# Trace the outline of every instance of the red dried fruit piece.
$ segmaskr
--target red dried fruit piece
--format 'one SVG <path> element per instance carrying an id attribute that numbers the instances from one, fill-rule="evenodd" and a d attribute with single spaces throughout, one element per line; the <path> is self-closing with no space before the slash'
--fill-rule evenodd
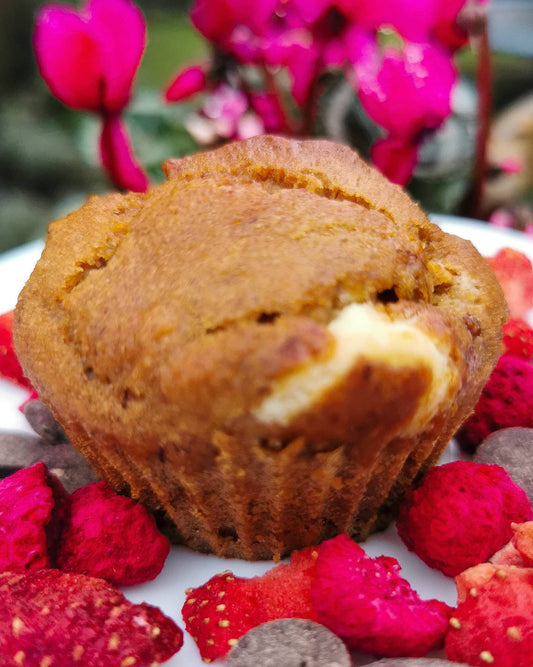
<path id="1" fill-rule="evenodd" d="M 23 372 L 14 349 L 12 329 L 13 329 L 13 311 L 9 311 L 0 315 L 0 376 L 5 378 L 15 383 L 24 388 L 31 390 L 32 386 L 28 379 L 24 377 Z"/>
<path id="2" fill-rule="evenodd" d="M 158 608 L 145 604 L 131 604 L 123 595 L 103 580 L 54 570 L 40 570 L 24 574 L 6 573 L 0 575 L 0 656 L 10 665 L 78 667 L 85 664 L 94 667 L 146 667 L 164 662 L 179 650 L 183 642 L 183 633 L 171 619 L 165 616 Z"/>
<path id="3" fill-rule="evenodd" d="M 533 307 L 533 267 L 531 262 L 525 254 L 511 248 L 503 248 L 497 252 L 495 256 L 485 258 L 494 271 L 503 290 L 509 309 L 511 318 L 524 318 L 529 310 Z"/>
<path id="4" fill-rule="evenodd" d="M 116 494 L 108 484 L 102 481 L 80 488 L 71 495 L 63 511 L 65 520 L 57 562 L 58 568 L 64 571 L 79 573 L 101 578 L 117 586 L 127 586 L 146 582 L 155 578 L 161 571 L 170 549 L 168 539 L 158 531 L 154 519 L 143 506 L 128 498 Z"/>
<path id="5" fill-rule="evenodd" d="M 311 589 L 315 574 L 316 561 L 318 556 L 318 548 L 308 547 L 291 555 L 290 563 L 279 565 L 261 576 L 246 581 L 245 588 L 255 591 L 256 595 L 262 600 L 269 620 L 273 620 L 281 618 L 303 618 L 309 620 L 317 620 L 317 614 L 311 598 Z"/>
<path id="6" fill-rule="evenodd" d="M 268 620 L 264 607 L 253 591 L 246 591 L 243 586 L 245 579 L 235 577 L 230 571 L 213 576 L 206 584 L 197 588 L 188 590 L 185 603 L 182 609 L 182 616 L 185 623 L 185 627 L 196 643 L 203 660 L 208 662 L 224 658 L 239 638 L 251 629 Z"/>
<path id="7" fill-rule="evenodd" d="M 511 526 L 514 534 L 510 542 L 492 556 L 490 562 L 496 565 L 513 565 L 519 567 L 533 567 L 533 521 L 530 521 L 518 524 L 513 523 Z"/>
<path id="8" fill-rule="evenodd" d="M 372 559 L 345 534 L 320 545 L 311 597 L 318 612 L 318 620 L 354 648 L 389 657 L 408 656 L 422 656 L 432 649 L 442 645 L 451 609 L 445 604 L 436 600 L 422 600 L 406 580 L 399 576 L 400 567 L 396 559 L 384 556 Z"/>
<path id="9" fill-rule="evenodd" d="M 262 576 L 249 579 L 235 577 L 231 572 L 215 575 L 204 585 L 189 591 L 182 612 L 187 631 L 192 635 L 204 660 L 210 661 L 224 658 L 239 638 L 253 628 L 265 622 L 285 618 L 303 618 L 316 621 L 316 613 L 310 600 L 310 590 L 318 551 L 308 548 L 292 554 L 290 563 L 277 566 Z"/>
<path id="10" fill-rule="evenodd" d="M 525 320 L 521 319 L 510 319 L 503 327 L 503 344 L 505 353 L 529 361 L 533 358 L 533 330 Z"/>
<path id="11" fill-rule="evenodd" d="M 54 563 L 56 547 L 60 529 L 60 509 L 67 498 L 67 492 L 57 478 L 50 474 L 43 463 L 37 463 L 32 466 L 18 471 L 0 481 L 0 572 L 8 570 L 13 571 L 46 568 Z"/>
<path id="12" fill-rule="evenodd" d="M 18 407 L 19 411 L 23 413 L 24 413 L 26 407 L 29 402 L 40 399 L 36 390 L 32 388 L 27 396 L 24 400 Z"/>
<path id="13" fill-rule="evenodd" d="M 533 567 L 533 522 L 530 521 L 519 524 L 513 524 L 512 527 L 514 535 L 512 540 L 516 548 L 522 557 L 526 567 Z"/>
<path id="14" fill-rule="evenodd" d="M 483 564 L 464 572 L 458 580 L 459 603 L 450 621 L 450 627 L 445 640 L 445 648 L 448 659 L 474 666 L 483 667 L 493 664 L 499 667 L 525 667 L 531 664 L 531 656 L 533 652 L 533 570 L 528 568 L 499 567 L 489 564 Z"/>
<path id="15" fill-rule="evenodd" d="M 500 568 L 496 567 L 491 563 L 482 563 L 467 569 L 462 572 L 455 578 L 455 582 L 457 590 L 457 598 L 458 604 L 463 602 L 471 595 L 476 596 L 480 588 L 489 581 L 494 575 L 496 571 L 500 569 L 505 570 L 506 568 Z"/>
<path id="16" fill-rule="evenodd" d="M 431 469 L 420 486 L 408 494 L 400 507 L 397 523 L 398 533 L 408 548 L 416 553 L 425 563 L 449 576 L 453 576 L 470 567 L 486 560 L 506 543 L 512 536 L 511 522 L 519 523 L 533 518 L 533 512 L 528 498 L 524 491 L 514 483 L 506 471 L 499 466 L 491 464 L 480 464 L 464 461 L 456 461 Z"/>
<path id="17" fill-rule="evenodd" d="M 489 560 L 491 564 L 502 566 L 507 566 L 524 567 L 525 564 L 521 555 L 511 540 L 499 550 L 493 554 Z"/>
<path id="18" fill-rule="evenodd" d="M 496 366 L 483 390 L 473 413 L 467 420 L 455 436 L 461 448 L 470 453 L 474 452 L 481 442 L 493 432 L 508 427 L 533 427 L 533 365 L 523 360 L 506 354 L 501 356 Z"/>

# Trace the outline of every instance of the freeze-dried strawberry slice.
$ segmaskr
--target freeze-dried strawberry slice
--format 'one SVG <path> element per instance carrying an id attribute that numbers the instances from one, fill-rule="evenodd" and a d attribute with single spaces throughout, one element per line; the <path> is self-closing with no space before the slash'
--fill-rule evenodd
<path id="1" fill-rule="evenodd" d="M 12 332 L 13 324 L 13 311 L 9 311 L 0 315 L 0 376 L 5 378 L 15 383 L 24 388 L 32 390 L 32 386 L 28 379 L 24 377 L 23 372 L 15 352 L 13 344 L 13 336 Z"/>
<path id="2" fill-rule="evenodd" d="M 502 330 L 503 336 L 503 344 L 505 353 L 529 361 L 533 358 L 533 330 L 525 320 L 512 318 L 504 325 Z"/>
<path id="3" fill-rule="evenodd" d="M 514 533 L 513 538 L 490 558 L 490 562 L 496 565 L 513 565 L 519 567 L 533 567 L 533 520 L 519 524 L 513 523 L 511 527 Z"/>
<path id="4" fill-rule="evenodd" d="M 317 614 L 311 598 L 311 589 L 315 574 L 316 561 L 318 557 L 318 548 L 308 547 L 291 555 L 290 563 L 279 565 L 261 576 L 246 581 L 245 587 L 254 591 L 258 598 L 262 599 L 269 621 L 281 618 L 304 618 L 310 620 L 317 620 Z"/>
<path id="5" fill-rule="evenodd" d="M 268 620 L 262 601 L 255 596 L 255 591 L 245 589 L 245 579 L 235 577 L 230 571 L 213 576 L 205 585 L 187 591 L 186 600 L 182 610 L 185 627 L 196 643 L 203 661 L 211 661 L 223 658 L 240 637 L 254 627 Z"/>
<path id="6" fill-rule="evenodd" d="M 489 560 L 490 564 L 506 566 L 524 567 L 525 565 L 523 558 L 511 540 L 505 545 L 491 556 Z"/>
<path id="7" fill-rule="evenodd" d="M 524 561 L 524 565 L 527 567 L 533 567 L 533 521 L 531 521 L 518 524 L 513 524 L 512 528 L 514 532 L 513 542 Z"/>
<path id="8" fill-rule="evenodd" d="M 146 582 L 155 578 L 161 571 L 170 550 L 168 539 L 158 531 L 154 519 L 143 506 L 128 498 L 116 494 L 105 481 L 87 485 L 77 490 L 71 495 L 63 510 L 65 518 L 57 564 L 59 568 L 64 571 L 80 573 L 102 578 L 117 586 L 127 586 Z"/>
<path id="9" fill-rule="evenodd" d="M 37 463 L 32 466 L 18 471 L 0 481 L 0 572 L 8 570 L 13 571 L 34 569 L 50 567 L 54 563 L 56 545 L 60 529 L 59 511 L 67 497 L 67 492 L 57 478 L 50 474 L 43 463 Z"/>
<path id="10" fill-rule="evenodd" d="M 449 576 L 454 576 L 469 567 L 485 561 L 512 537 L 511 522 L 524 522 L 533 517 L 533 512 L 528 498 L 524 491 L 515 483 L 501 466 L 463 461 L 457 461 L 432 468 L 420 486 L 408 494 L 400 507 L 397 523 L 398 533 L 409 549 L 417 554 L 425 563 Z"/>
<path id="11" fill-rule="evenodd" d="M 429 650 L 441 646 L 448 626 L 448 620 L 451 610 L 446 604 L 436 600 L 422 600 L 406 580 L 399 576 L 400 567 L 396 559 L 383 556 L 372 559 L 347 536 L 343 535 L 320 545 L 311 597 L 318 612 L 318 620 L 353 647 L 388 657 L 407 656 L 424 656 Z"/>
<path id="12" fill-rule="evenodd" d="M 486 257 L 487 261 L 494 271 L 503 290 L 509 309 L 511 318 L 524 318 L 526 314 L 533 306 L 533 267 L 528 257 L 522 252 L 509 248 L 502 248 L 492 257 Z"/>
<path id="13" fill-rule="evenodd" d="M 1 664 L 42 667 L 77 667 L 84 665 L 95 667 L 147 667 L 164 662 L 180 649 L 183 639 L 182 631 L 157 608 L 144 604 L 132 604 L 120 593 L 103 580 L 54 570 L 40 570 L 22 574 L 8 573 L 0 574 L 0 654 L 3 660 Z"/>
<path id="14" fill-rule="evenodd" d="M 445 647 L 447 657 L 458 662 L 463 662 L 474 667 L 485 667 L 492 664 L 502 667 L 525 667 L 531 664 L 531 657 L 533 653 L 533 569 L 481 564 L 461 574 L 457 580 L 459 603 L 450 620 L 450 629 L 446 636 Z"/>
<path id="15" fill-rule="evenodd" d="M 527 361 L 505 353 L 500 358 L 481 394 L 473 413 L 466 421 L 455 436 L 461 448 L 472 454 L 486 437 L 494 432 L 504 428 L 515 427 L 533 427 L 533 366 Z"/>
<path id="16" fill-rule="evenodd" d="M 235 577 L 230 571 L 214 576 L 203 586 L 189 590 L 182 612 L 187 631 L 193 636 L 203 659 L 209 661 L 223 658 L 242 635 L 258 625 L 268 621 L 292 617 L 316 620 L 316 612 L 311 604 L 310 591 L 317 554 L 316 550 L 308 548 L 292 555 L 290 563 L 277 566 L 262 576 L 249 579 Z"/>

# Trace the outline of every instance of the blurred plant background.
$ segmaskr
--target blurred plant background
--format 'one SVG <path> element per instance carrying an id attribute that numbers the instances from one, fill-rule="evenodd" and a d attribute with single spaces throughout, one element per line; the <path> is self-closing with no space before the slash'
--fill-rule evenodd
<path id="1" fill-rule="evenodd" d="M 0 252 L 43 235 L 50 221 L 80 205 L 91 192 L 102 193 L 112 188 L 100 166 L 97 153 L 98 119 L 87 113 L 73 112 L 54 98 L 37 72 L 31 39 L 36 10 L 44 3 L 39 0 L 0 0 Z M 493 81 L 491 137 L 487 148 L 491 164 L 513 164 L 506 173 L 496 167 L 487 176 L 486 189 L 479 215 L 487 220 L 496 209 L 496 224 L 526 227 L 533 219 L 533 1 L 493 0 L 489 7 L 489 35 L 492 48 Z M 162 180 L 160 165 L 165 159 L 192 153 L 200 148 L 184 126 L 197 101 L 166 105 L 162 93 L 180 68 L 208 57 L 208 45 L 188 21 L 189 3 L 176 0 L 136 0 L 147 21 L 148 44 L 135 82 L 134 95 L 125 115 L 138 161 L 146 167 L 153 183 Z M 470 215 L 467 200 L 474 159 L 477 105 L 475 84 L 476 56 L 467 48 L 459 54 L 461 81 L 454 96 L 454 112 L 437 136 L 425 146 L 409 189 L 427 211 Z M 376 131 L 361 113 L 352 89 L 340 78 L 331 78 L 319 112 L 322 133 L 355 146 L 364 153 Z"/>

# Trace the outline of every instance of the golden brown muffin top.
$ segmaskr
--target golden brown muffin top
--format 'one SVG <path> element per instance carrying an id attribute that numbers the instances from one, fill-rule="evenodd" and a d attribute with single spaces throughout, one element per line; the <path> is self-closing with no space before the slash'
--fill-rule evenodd
<path id="1" fill-rule="evenodd" d="M 282 428 L 258 424 L 258 408 L 282 378 L 331 355 L 336 339 L 329 327 L 349 304 L 369 304 L 387 320 L 415 321 L 453 356 L 460 386 L 487 376 L 500 351 L 501 326 L 507 314 L 503 296 L 492 271 L 469 242 L 441 232 L 398 186 L 392 185 L 348 148 L 325 141 L 296 141 L 266 136 L 230 144 L 214 151 L 168 162 L 163 166 L 168 180 L 147 193 L 93 197 L 80 209 L 51 225 L 44 253 L 21 295 L 16 313 L 15 338 L 22 365 L 42 397 L 67 420 L 83 417 L 95 428 L 104 421 L 118 436 L 134 439 L 142 429 L 200 434 L 262 430 L 270 437 Z"/>

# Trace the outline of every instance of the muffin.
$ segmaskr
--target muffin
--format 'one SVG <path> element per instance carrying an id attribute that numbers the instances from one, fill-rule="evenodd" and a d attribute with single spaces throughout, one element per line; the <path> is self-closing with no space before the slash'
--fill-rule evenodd
<path id="1" fill-rule="evenodd" d="M 77 448 L 115 489 L 141 501 L 157 514 L 175 541 L 221 556 L 254 559 L 276 558 L 344 532 L 360 540 L 388 523 L 403 492 L 436 461 L 456 430 L 471 411 L 500 353 L 501 327 L 506 318 L 505 300 L 494 274 L 472 245 L 433 226 L 404 192 L 362 161 L 351 149 L 325 141 L 300 141 L 262 136 L 164 164 L 167 181 L 144 194 L 93 196 L 78 210 L 51 224 L 43 254 L 17 303 L 14 331 L 16 347 L 23 369 Z"/>

